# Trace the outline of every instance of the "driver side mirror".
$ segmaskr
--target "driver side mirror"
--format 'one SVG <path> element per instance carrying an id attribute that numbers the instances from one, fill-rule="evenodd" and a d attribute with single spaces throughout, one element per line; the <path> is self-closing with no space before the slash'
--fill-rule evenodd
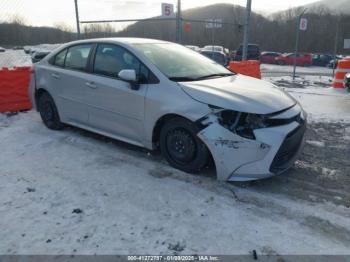
<path id="1" fill-rule="evenodd" d="M 344 85 L 346 88 L 350 89 L 350 73 L 349 73 L 347 74 L 346 75 L 344 81 Z"/>
<path id="2" fill-rule="evenodd" d="M 118 75 L 118 77 L 122 80 L 127 82 L 130 83 L 131 89 L 134 90 L 139 90 L 139 82 L 136 73 L 136 71 L 132 69 L 124 69 L 126 70 L 121 70 Z"/>

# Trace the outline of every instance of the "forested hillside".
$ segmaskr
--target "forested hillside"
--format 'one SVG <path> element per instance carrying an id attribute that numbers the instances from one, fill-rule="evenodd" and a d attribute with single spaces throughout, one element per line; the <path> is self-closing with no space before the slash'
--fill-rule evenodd
<path id="1" fill-rule="evenodd" d="M 244 7 L 223 4 L 209 6 L 187 10 L 183 12 L 184 23 L 188 20 L 204 20 L 213 18 L 222 19 L 225 24 L 221 28 L 213 29 L 206 28 L 204 23 L 190 22 L 190 31 L 183 33 L 183 44 L 203 46 L 209 44 L 222 45 L 231 49 L 236 49 L 242 41 L 242 26 L 244 15 Z M 350 38 L 350 15 L 336 15 L 328 9 L 323 7 L 314 7 L 305 14 L 308 19 L 308 30 L 301 33 L 300 47 L 301 51 L 312 52 L 333 52 L 337 25 L 339 25 L 338 49 L 340 53 L 347 53 L 343 48 L 343 38 Z M 263 49 L 284 52 L 293 51 L 295 43 L 296 29 L 296 18 L 301 11 L 301 7 L 277 13 L 269 17 L 253 13 L 251 19 L 250 42 L 259 44 Z M 20 45 L 44 43 L 59 43 L 76 39 L 76 35 L 66 28 L 30 27 L 19 21 L 11 21 L 13 22 L 0 24 L 0 45 Z M 175 21 L 143 21 L 126 26 L 123 31 L 117 31 L 115 24 L 91 24 L 82 26 L 82 38 L 121 36 L 134 37 L 144 37 L 175 41 Z"/>

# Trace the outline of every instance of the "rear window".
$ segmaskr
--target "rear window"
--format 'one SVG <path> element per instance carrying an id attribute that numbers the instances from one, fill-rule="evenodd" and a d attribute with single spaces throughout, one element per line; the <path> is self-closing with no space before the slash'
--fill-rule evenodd
<path id="1" fill-rule="evenodd" d="M 62 51 L 56 55 L 53 63 L 55 66 L 64 67 L 64 63 L 67 51 L 67 49 L 66 49 Z"/>
<path id="2" fill-rule="evenodd" d="M 92 48 L 92 44 L 85 44 L 83 45 L 77 45 L 69 48 L 66 56 L 65 63 L 65 67 L 68 68 L 76 70 L 84 71 L 86 69 L 90 53 Z"/>

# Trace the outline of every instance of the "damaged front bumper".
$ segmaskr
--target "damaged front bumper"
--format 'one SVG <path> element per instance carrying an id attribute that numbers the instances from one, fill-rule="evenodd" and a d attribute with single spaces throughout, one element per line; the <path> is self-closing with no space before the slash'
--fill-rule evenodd
<path id="1" fill-rule="evenodd" d="M 231 131 L 224 127 L 217 121 L 212 122 L 198 134 L 199 138 L 206 144 L 212 155 L 215 163 L 218 180 L 231 181 L 244 181 L 255 180 L 265 178 L 282 173 L 293 165 L 303 146 L 306 126 L 306 116 L 302 110 L 297 114 L 303 115 L 302 122 L 294 121 L 284 125 L 258 129 L 254 130 L 255 140 L 245 138 Z M 289 112 L 282 113 L 279 117 L 290 117 L 291 113 L 296 113 L 295 108 Z"/>

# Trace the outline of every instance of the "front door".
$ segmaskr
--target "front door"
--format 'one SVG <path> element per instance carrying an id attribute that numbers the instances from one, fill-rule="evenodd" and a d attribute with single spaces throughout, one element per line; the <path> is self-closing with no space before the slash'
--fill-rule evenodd
<path id="1" fill-rule="evenodd" d="M 141 143 L 144 138 L 144 107 L 146 94 L 148 85 L 141 82 L 139 90 L 132 90 L 129 83 L 118 79 L 118 73 L 124 69 L 134 69 L 139 75 L 142 65 L 138 59 L 128 51 L 120 46 L 109 44 L 98 44 L 94 60 L 93 71 L 86 84 L 87 90 L 86 104 L 88 105 L 89 117 L 89 125 L 94 128 L 132 142 Z"/>

